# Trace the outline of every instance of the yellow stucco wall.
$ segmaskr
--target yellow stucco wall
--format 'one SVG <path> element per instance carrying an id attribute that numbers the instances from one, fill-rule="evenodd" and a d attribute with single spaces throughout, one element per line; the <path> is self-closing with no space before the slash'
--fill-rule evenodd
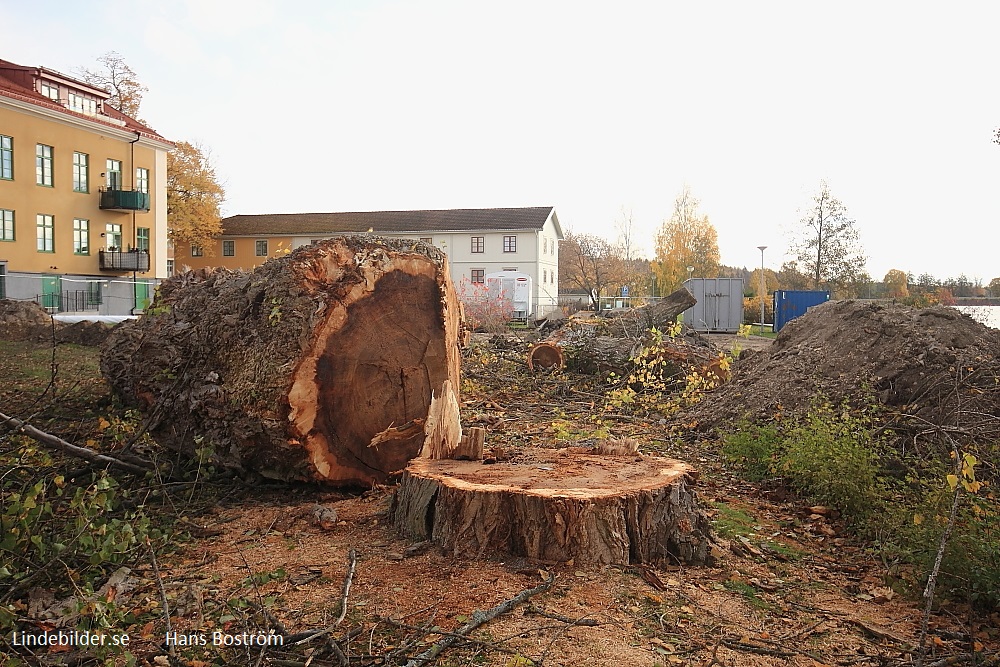
<path id="1" fill-rule="evenodd" d="M 107 245 L 102 237 L 108 223 L 121 225 L 124 248 L 135 247 L 136 228 L 150 228 L 150 271 L 141 277 L 164 277 L 156 271 L 157 266 L 165 267 L 165 244 L 157 226 L 157 219 L 165 221 L 165 170 L 158 168 L 163 162 L 164 150 L 141 140 L 132 147 L 126 137 L 135 138 L 135 134 L 122 129 L 96 130 L 71 121 L 0 105 L 0 134 L 13 138 L 14 180 L 0 179 L 0 208 L 15 211 L 15 242 L 0 241 L 0 261 L 7 261 L 7 272 L 49 273 L 111 276 L 122 275 L 99 269 L 98 251 Z M 148 168 L 150 175 L 150 211 L 133 213 L 99 209 L 99 188 L 105 185 L 107 159 L 119 160 L 122 164 L 122 188 L 135 188 L 135 168 Z M 53 187 L 36 185 L 36 144 L 53 146 Z M 54 252 L 38 252 L 37 247 L 37 214 L 54 215 Z M 75 192 L 73 188 L 73 152 L 87 153 L 89 157 L 89 193 Z M 89 220 L 89 255 L 74 255 L 73 224 L 75 218 Z"/>
<path id="2" fill-rule="evenodd" d="M 292 248 L 292 237 L 282 236 L 270 236 L 268 237 L 227 237 L 224 241 L 232 241 L 234 245 L 234 256 L 223 255 L 223 239 L 216 239 L 212 246 L 203 248 L 203 254 L 200 258 L 191 256 L 191 247 L 186 245 L 177 245 L 174 249 L 175 268 L 179 273 L 187 268 L 194 269 L 209 267 L 220 267 L 249 270 L 264 263 L 268 259 L 282 255 Z M 259 240 L 266 240 L 268 244 L 267 249 L 267 256 L 257 256 L 255 243 Z"/>

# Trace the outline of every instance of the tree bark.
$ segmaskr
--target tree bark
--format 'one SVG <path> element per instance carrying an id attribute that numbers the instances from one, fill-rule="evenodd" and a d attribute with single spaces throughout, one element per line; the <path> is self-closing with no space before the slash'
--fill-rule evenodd
<path id="1" fill-rule="evenodd" d="M 662 330 L 674 322 L 680 314 L 697 303 L 695 297 L 686 288 L 682 287 L 654 304 L 638 308 L 613 317 L 585 323 L 569 322 L 546 339 L 532 346 L 527 355 L 529 369 L 570 367 L 574 370 L 591 373 L 613 371 L 620 374 L 627 368 L 629 362 L 646 342 L 647 334 L 651 328 Z M 684 357 L 690 356 L 690 350 L 684 349 Z"/>
<path id="2" fill-rule="evenodd" d="M 412 241 L 355 235 L 328 240 L 270 260 L 250 273 L 222 270 L 190 272 L 162 284 L 155 302 L 142 319 L 118 328 L 104 346 L 102 372 L 119 395 L 147 412 L 152 436 L 174 448 L 189 451 L 206 447 L 224 464 L 284 480 L 314 480 L 352 487 L 386 482 L 425 448 L 437 456 L 449 456 L 462 437 L 457 413 L 462 320 L 445 255 L 431 246 Z"/>
<path id="3" fill-rule="evenodd" d="M 454 556 L 480 557 L 507 554 L 547 561 L 597 565 L 640 563 L 701 564 L 711 561 L 710 522 L 698 505 L 693 486 L 697 475 L 687 464 L 669 459 L 637 455 L 607 456 L 576 450 L 527 449 L 514 461 L 489 465 L 466 461 L 415 459 L 408 466 L 393 501 L 391 513 L 395 527 L 413 540 L 431 540 Z"/>

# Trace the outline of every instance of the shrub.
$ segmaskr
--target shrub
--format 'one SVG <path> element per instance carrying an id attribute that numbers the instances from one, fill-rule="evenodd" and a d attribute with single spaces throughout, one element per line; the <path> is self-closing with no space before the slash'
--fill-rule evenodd
<path id="1" fill-rule="evenodd" d="M 823 503 L 838 508 L 851 523 L 861 523 L 878 504 L 880 489 L 875 462 L 877 443 L 872 436 L 871 419 L 864 413 L 853 413 L 845 405 L 838 414 L 829 403 L 820 401 L 814 404 L 804 421 L 788 430 L 784 439 L 780 467 L 792 487 Z"/>
<path id="2" fill-rule="evenodd" d="M 724 435 L 722 451 L 723 459 L 741 471 L 746 478 L 752 481 L 760 481 L 776 475 L 781 439 L 777 427 L 773 425 L 756 425 L 743 422 L 736 431 Z"/>

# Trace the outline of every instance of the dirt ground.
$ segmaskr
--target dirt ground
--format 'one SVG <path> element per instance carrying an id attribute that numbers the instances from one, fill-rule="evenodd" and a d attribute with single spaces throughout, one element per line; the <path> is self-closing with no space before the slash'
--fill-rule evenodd
<path id="1" fill-rule="evenodd" d="M 834 512 L 739 480 L 719 463 L 712 442 L 686 443 L 667 437 L 661 420 L 600 415 L 601 389 L 586 378 L 559 373 L 529 374 L 524 363 L 524 346 L 507 345 L 501 350 L 480 348 L 469 353 L 463 368 L 462 407 L 463 425 L 488 427 L 487 448 L 586 446 L 608 435 L 639 440 L 641 452 L 677 456 L 700 469 L 698 489 L 719 536 L 716 566 L 582 568 L 570 563 L 542 563 L 497 554 L 478 560 L 447 557 L 429 544 L 409 544 L 386 523 L 393 487 L 378 487 L 356 495 L 308 487 L 259 483 L 249 486 L 213 479 L 219 498 L 212 506 L 171 505 L 188 538 L 172 554 L 137 565 L 116 600 L 136 621 L 126 628 L 139 665 L 275 664 L 287 667 L 402 664 L 467 623 L 476 611 L 488 609 L 552 578 L 551 587 L 477 630 L 429 664 L 511 667 L 584 665 L 738 667 L 753 665 L 907 665 L 913 663 L 923 614 L 919 591 L 892 589 L 891 563 L 883 563 L 850 536 Z M 971 664 L 973 651 L 994 661 L 1000 648 L 1000 615 L 984 616 L 961 604 L 944 602 L 931 614 L 927 665 Z M 166 647 L 167 617 L 173 631 L 184 633 L 282 631 L 288 636 L 310 630 L 327 630 L 344 657 L 323 641 L 305 640 L 302 645 L 253 650 L 194 646 Z M 769 353 L 769 339 L 712 337 L 713 342 L 759 350 L 748 358 Z M 343 622 L 337 623 L 347 579 L 351 580 Z M 352 552 L 357 554 L 352 576 L 348 577 Z"/>

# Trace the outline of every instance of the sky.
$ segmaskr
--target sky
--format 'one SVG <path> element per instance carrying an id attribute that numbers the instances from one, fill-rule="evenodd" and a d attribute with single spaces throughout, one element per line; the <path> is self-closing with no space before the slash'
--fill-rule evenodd
<path id="1" fill-rule="evenodd" d="M 628 215 L 646 252 L 685 184 L 717 230 L 723 264 L 753 268 L 761 264 L 760 244 L 771 269 L 790 258 L 788 244 L 823 180 L 857 222 L 870 274 L 878 280 L 890 269 L 988 281 L 1000 275 L 1000 146 L 991 141 L 1000 123 L 1000 88 L 996 82 L 1000 4 L 984 2 L 680 2 L 418 1 L 133 0 L 123 3 L 0 0 L 1 59 L 72 74 L 111 50 L 121 54 L 148 88 L 140 115 L 164 137 L 206 146 L 227 193 L 223 214 L 495 207 L 554 206 L 563 227 L 615 240 L 617 223 Z"/>

